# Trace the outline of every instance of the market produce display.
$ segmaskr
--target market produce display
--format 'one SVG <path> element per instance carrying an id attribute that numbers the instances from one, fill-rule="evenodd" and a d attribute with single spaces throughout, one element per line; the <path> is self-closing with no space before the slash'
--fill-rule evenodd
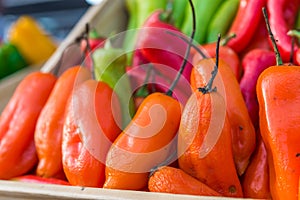
<path id="1" fill-rule="evenodd" d="M 124 0 L 128 18 L 127 30 L 120 36 L 101 36 L 87 24 L 84 32 L 79 34 L 75 42 L 82 53 L 82 63 L 69 67 L 58 75 L 54 73 L 35 72 L 28 75 L 21 82 L 0 116 L 0 179 L 5 180 L 74 186 L 154 192 L 206 196 L 263 199 L 300 200 L 300 75 L 300 0 L 292 0 Z M 9 43 L 0 45 L 0 77 L 9 74 L 1 65 L 10 66 L 12 72 L 29 64 L 36 64 L 48 58 L 56 48 L 52 41 L 41 35 L 34 36 L 40 43 L 32 44 L 20 37 L 35 29 L 30 18 L 22 18 L 15 26 Z"/>

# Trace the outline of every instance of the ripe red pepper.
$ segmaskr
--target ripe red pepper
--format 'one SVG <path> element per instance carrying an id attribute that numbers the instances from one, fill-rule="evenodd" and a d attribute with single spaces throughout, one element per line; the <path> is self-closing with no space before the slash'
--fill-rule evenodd
<path id="1" fill-rule="evenodd" d="M 44 106 L 53 87 L 56 81 L 56 77 L 49 73 L 35 72 L 25 77 L 18 86 L 9 102 L 0 117 L 0 179 L 9 179 L 24 174 L 34 167 L 38 160 L 37 158 L 34 140 L 34 133 L 36 122 L 41 111 Z"/>
<path id="2" fill-rule="evenodd" d="M 278 49 L 282 58 L 283 62 L 289 62 L 290 58 L 292 42 L 292 37 L 287 34 L 290 29 L 293 29 L 297 15 L 299 10 L 300 2 L 299 0 L 268 0 L 267 4 L 267 8 L 269 15 L 269 17 L 270 27 L 277 42 Z M 294 48 L 294 52 L 296 52 L 299 47 L 295 43 Z"/>
<path id="3" fill-rule="evenodd" d="M 261 9 L 265 6 L 266 2 L 266 0 L 241 0 L 240 3 L 239 7 L 238 12 L 229 31 L 229 34 L 234 33 L 236 34 L 236 37 L 229 41 L 227 45 L 237 52 L 238 53 L 242 51 L 249 43 L 257 28 L 260 20 L 262 17 Z M 279 13 L 277 13 L 279 16 L 280 11 Z"/>
<path id="4" fill-rule="evenodd" d="M 260 74 L 267 68 L 276 64 L 276 60 L 274 52 L 268 50 L 260 49 L 254 49 L 247 53 L 242 61 L 243 72 L 244 71 L 242 79 L 241 77 L 240 85 L 241 91 L 245 101 L 250 117 L 255 128 L 258 129 L 259 119 L 259 107 L 256 92 L 256 86 L 257 80 Z"/>
<path id="5" fill-rule="evenodd" d="M 175 36 L 168 33 L 168 31 L 176 34 L 185 37 L 176 27 L 161 20 L 162 10 L 157 10 L 147 19 L 139 33 L 136 48 L 140 49 L 140 50 L 143 55 L 149 62 L 163 64 L 156 68 L 165 76 L 169 77 L 173 80 L 175 78 L 174 76 L 170 77 L 170 72 L 168 71 L 173 70 L 179 71 L 181 64 L 184 59 L 184 55 L 188 45 L 185 41 L 179 40 Z M 189 81 L 191 72 L 192 66 L 191 62 L 192 56 L 190 55 L 186 66 L 182 74 L 183 76 L 180 80 L 178 86 L 184 78 Z M 162 67 L 167 69 L 169 68 L 170 70 L 161 70 Z"/>

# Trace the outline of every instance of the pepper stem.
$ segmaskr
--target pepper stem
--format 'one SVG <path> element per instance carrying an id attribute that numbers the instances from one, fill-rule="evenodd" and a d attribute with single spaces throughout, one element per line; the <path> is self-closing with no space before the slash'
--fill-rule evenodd
<path id="1" fill-rule="evenodd" d="M 191 45 L 194 39 L 195 32 L 196 28 L 196 24 L 195 9 L 192 0 L 189 0 L 189 3 L 192 11 L 193 25 L 192 31 L 190 39 L 190 43 L 189 41 L 187 49 L 185 53 L 184 59 L 175 79 L 169 89 L 166 93 L 166 95 L 171 96 L 172 96 L 173 92 L 174 89 L 181 76 L 182 73 L 185 68 L 187 61 L 187 59 L 190 53 L 191 47 L 193 45 Z"/>
<path id="2" fill-rule="evenodd" d="M 221 40 L 220 45 L 223 46 L 227 45 L 230 40 L 236 37 L 236 34 L 234 33 L 230 33 L 232 34 L 227 35 Z"/>
<path id="3" fill-rule="evenodd" d="M 277 66 L 283 65 L 283 62 L 279 51 L 277 46 L 276 41 L 272 32 L 270 26 L 268 18 L 268 15 L 265 7 L 263 7 L 262 10 L 266 24 L 266 25 L 269 35 L 270 38 L 275 52 L 276 58 L 276 62 Z"/>
<path id="4" fill-rule="evenodd" d="M 209 81 L 205 87 L 201 87 L 197 89 L 204 94 L 211 92 L 216 90 L 216 86 L 215 88 L 212 88 L 212 85 L 214 80 L 216 76 L 218 71 L 219 61 L 219 48 L 220 44 L 221 34 L 218 34 L 218 38 L 216 48 L 216 62 L 214 68 L 214 69 L 211 73 L 212 76 Z"/>

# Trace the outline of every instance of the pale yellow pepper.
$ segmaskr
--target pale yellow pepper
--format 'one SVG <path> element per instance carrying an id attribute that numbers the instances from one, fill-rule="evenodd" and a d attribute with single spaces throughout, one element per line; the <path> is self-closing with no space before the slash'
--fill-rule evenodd
<path id="1" fill-rule="evenodd" d="M 19 17 L 17 21 L 11 26 L 8 36 L 8 40 L 18 48 L 22 55 L 30 65 L 40 64 L 48 59 L 53 53 L 57 49 L 57 44 L 52 40 L 51 36 L 47 35 L 45 32 L 35 19 L 29 16 L 23 16 Z"/>

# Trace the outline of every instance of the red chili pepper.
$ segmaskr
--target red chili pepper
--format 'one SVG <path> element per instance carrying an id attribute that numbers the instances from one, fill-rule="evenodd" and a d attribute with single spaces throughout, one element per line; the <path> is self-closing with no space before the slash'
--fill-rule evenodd
<path id="1" fill-rule="evenodd" d="M 261 9 L 265 6 L 266 2 L 266 0 L 241 0 L 240 3 L 239 7 L 238 12 L 229 31 L 229 35 L 231 33 L 235 33 L 236 37 L 229 41 L 227 45 L 237 52 L 238 53 L 242 51 L 249 43 L 250 42 L 252 37 L 257 30 L 258 25 L 262 15 Z M 279 12 L 278 15 L 282 12 Z"/>
<path id="2" fill-rule="evenodd" d="M 169 68 L 178 71 L 184 58 L 185 52 L 188 46 L 189 45 L 185 42 L 168 33 L 171 32 L 181 36 L 185 37 L 176 27 L 161 20 L 160 17 L 163 12 L 162 10 L 157 10 L 147 19 L 139 33 L 136 48 L 140 49 L 141 52 L 146 59 L 152 63 L 158 63 L 164 65 L 164 68 Z M 179 82 L 179 86 L 182 79 L 189 80 L 192 67 L 191 62 L 187 62 L 187 64 L 182 74 L 183 76 Z M 169 70 L 161 70 L 162 66 L 161 65 L 157 68 L 164 76 L 169 77 L 173 80 L 176 77 L 170 77 Z M 188 61 L 191 61 L 192 57 L 193 56 L 189 56 Z"/>
<path id="3" fill-rule="evenodd" d="M 35 72 L 27 76 L 18 86 L 9 102 L 0 116 L 0 179 L 9 179 L 24 174 L 34 167 L 38 160 L 37 158 L 34 140 L 34 134 L 36 122 L 41 111 L 44 106 L 53 87 L 56 81 L 56 77 L 49 73 Z"/>
<path id="4" fill-rule="evenodd" d="M 254 35 L 252 36 L 251 41 L 244 49 L 243 51 L 239 53 L 240 58 L 243 59 L 245 55 L 249 52 L 254 49 L 259 49 L 272 50 L 272 47 L 269 42 L 267 38 L 269 37 L 268 35 L 268 31 L 267 31 L 264 19 L 261 17 L 259 24 L 256 30 Z"/>
<path id="5" fill-rule="evenodd" d="M 284 63 L 285 62 L 289 62 L 290 58 L 292 42 L 292 37 L 287 34 L 289 30 L 293 28 L 299 10 L 300 2 L 299 0 L 268 0 L 267 5 L 267 9 L 269 13 L 269 17 L 270 27 L 277 42 L 276 41 L 281 56 Z M 296 52 L 299 47 L 298 48 L 297 43 L 294 47 L 294 52 Z"/>
<path id="6" fill-rule="evenodd" d="M 260 49 L 254 49 L 246 54 L 242 61 L 243 73 L 243 77 L 241 78 L 240 85 L 241 91 L 243 95 L 249 114 L 253 124 L 256 129 L 258 128 L 259 120 L 259 107 L 256 92 L 256 86 L 257 80 L 260 74 L 267 68 L 276 64 L 276 60 L 274 52 L 268 50 Z"/>
<path id="7" fill-rule="evenodd" d="M 26 175 L 22 176 L 16 177 L 12 179 L 11 180 L 15 181 L 31 183 L 35 183 L 50 184 L 66 185 L 70 185 L 70 183 L 66 181 L 54 178 L 44 178 L 39 176 L 33 175 Z"/>

